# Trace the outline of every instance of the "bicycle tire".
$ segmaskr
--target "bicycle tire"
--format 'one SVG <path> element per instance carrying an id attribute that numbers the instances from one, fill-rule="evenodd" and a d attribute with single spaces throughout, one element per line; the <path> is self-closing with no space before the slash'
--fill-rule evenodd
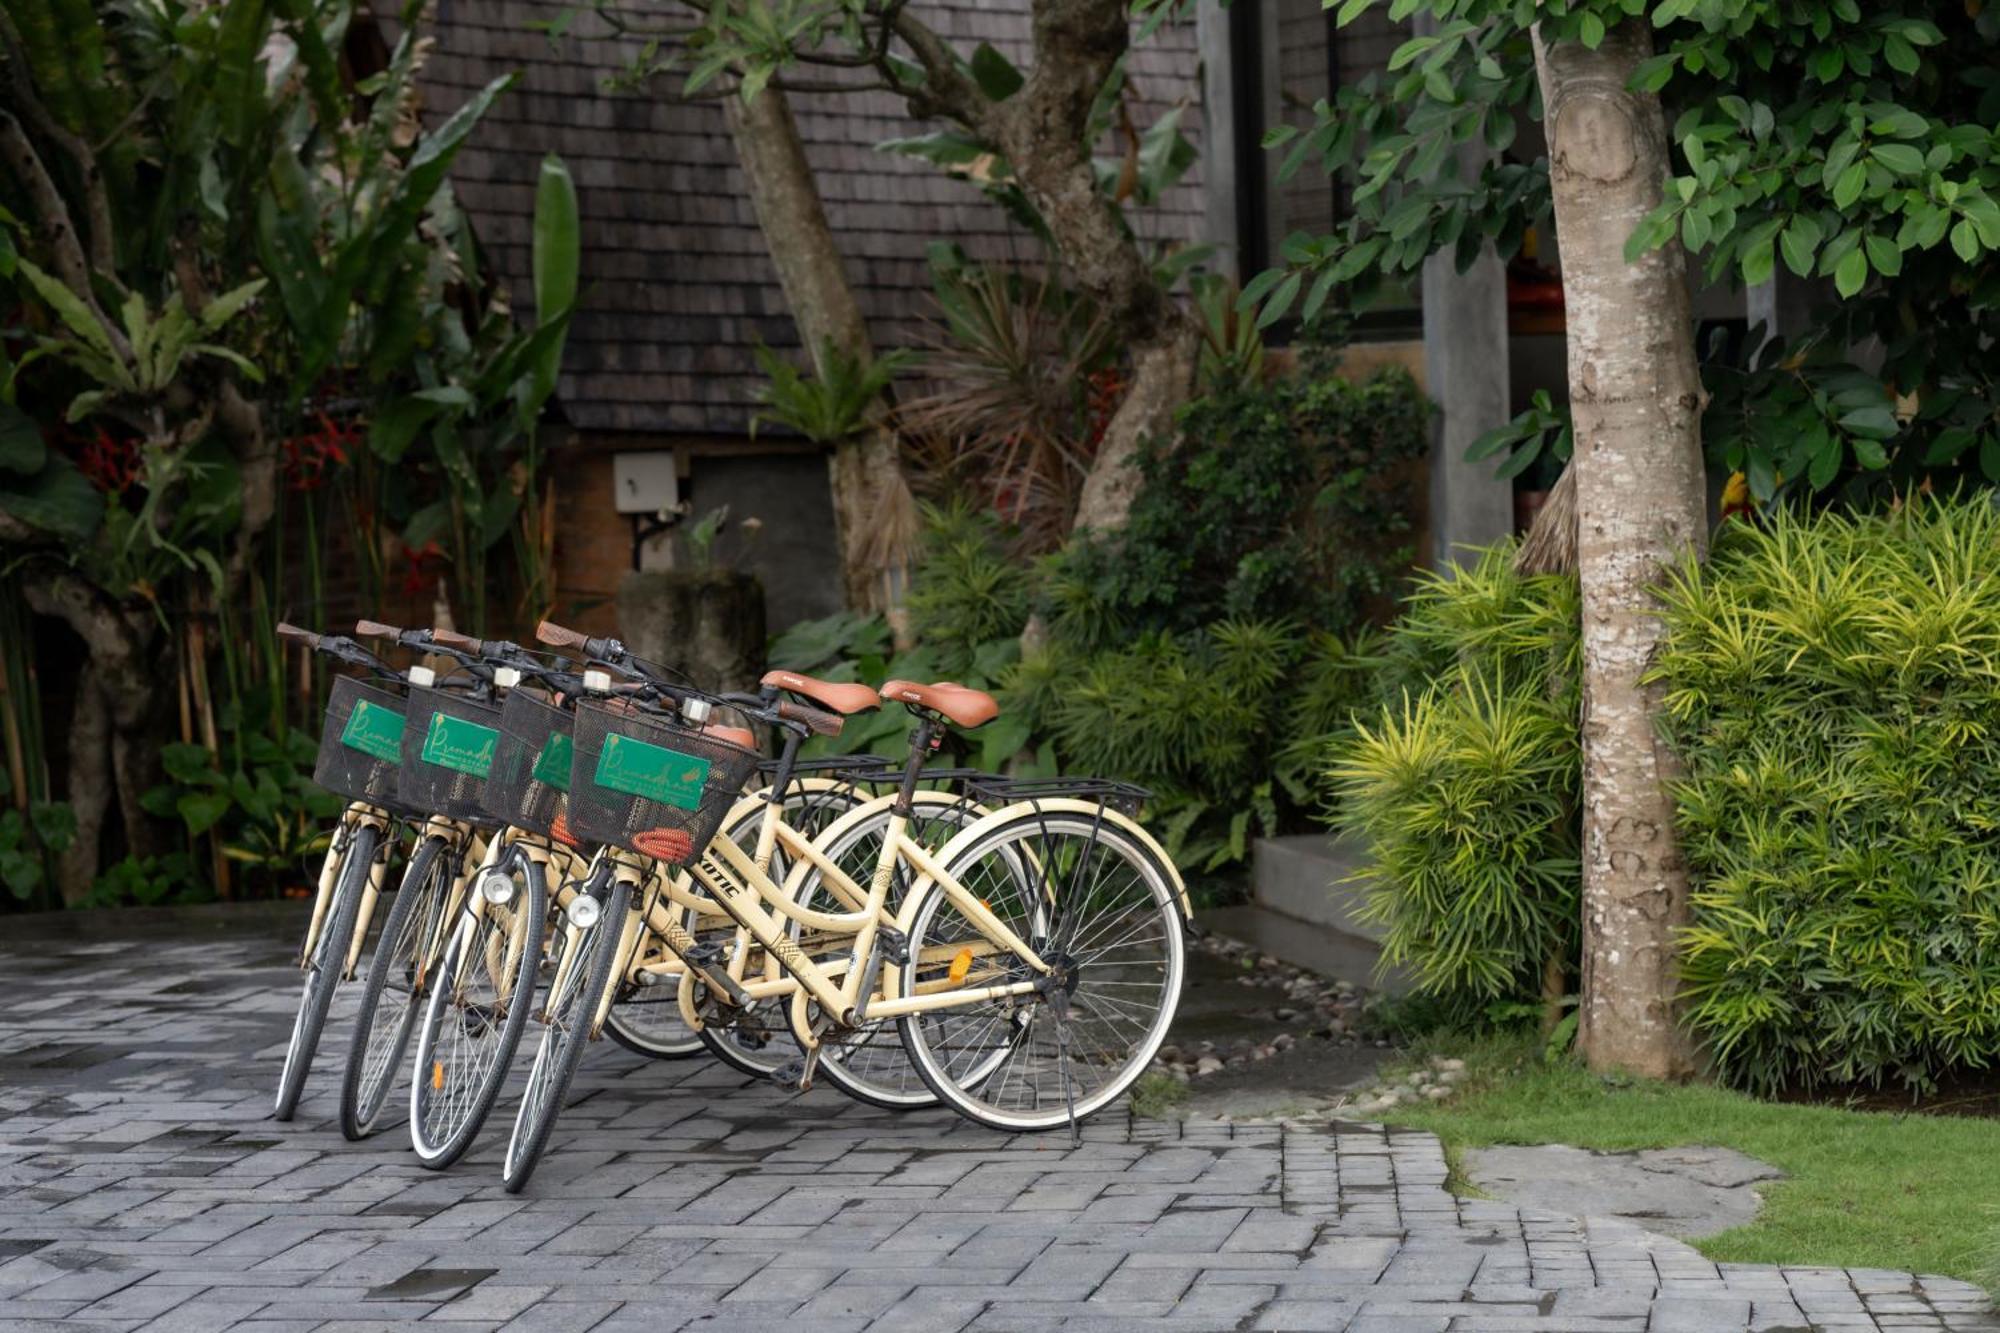
<path id="1" fill-rule="evenodd" d="M 525 1188 L 544 1154 L 589 1040 L 591 1022 L 602 996 L 611 983 L 632 895 L 632 884 L 620 877 L 613 884 L 597 923 L 564 944 L 579 949 L 583 967 L 569 971 L 570 983 L 562 995 L 549 994 L 544 1005 L 545 1028 L 529 1076 L 503 1163 L 503 1186 L 512 1195 Z"/>
<path id="2" fill-rule="evenodd" d="M 413 853 L 369 961 L 342 1082 L 340 1113 L 341 1132 L 349 1141 L 358 1141 L 373 1133 L 391 1095 L 426 995 L 418 978 L 428 971 L 415 953 L 425 944 L 456 870 L 450 839 L 432 834 Z M 397 994 L 406 998 L 383 1005 L 400 967 L 403 972 Z M 377 1033 L 378 1019 L 392 1024 L 386 1032 Z"/>
<path id="3" fill-rule="evenodd" d="M 380 841 L 380 831 L 373 823 L 363 822 L 353 830 L 336 877 L 333 901 L 328 910 L 311 959 L 280 1078 L 273 1118 L 281 1122 L 290 1121 L 294 1116 L 321 1038 L 333 995 L 343 968 Z"/>
<path id="4" fill-rule="evenodd" d="M 1037 1045 L 1059 1033 L 1045 998 L 1028 1005 L 952 1008 L 912 1014 L 899 1020 L 905 1046 L 919 1073 L 944 1103 L 981 1126 L 1009 1132 L 1048 1131 L 1081 1122 L 1117 1099 L 1144 1073 L 1165 1038 L 1186 980 L 1184 924 L 1172 878 L 1138 835 L 1076 811 L 1031 811 L 992 818 L 991 827 L 974 826 L 956 843 L 942 869 L 1006 920 L 1003 888 L 987 891 L 971 873 L 981 858 L 1039 836 L 1044 844 L 1011 854 L 1065 880 L 1052 904 L 1038 904 L 1012 928 L 1049 933 L 1038 949 L 1074 960 L 1076 981 L 1068 989 L 1073 1039 L 1080 1033 L 1086 1045 L 1072 1056 L 1060 1040 Z M 905 912 L 912 957 L 939 957 L 969 935 L 940 921 L 950 902 L 936 883 L 924 887 Z M 949 1072 L 959 1055 L 983 1060 L 997 1042 L 1010 1054 L 978 1080 L 959 1080 Z M 899 973 L 899 994 L 914 996 L 926 969 L 912 965 Z M 1077 1097 L 1073 1071 L 1096 1065 L 1108 1071 Z M 1130 888 L 1103 887 L 1113 857 L 1130 877 Z M 1128 928 L 1114 910 L 1121 895 L 1131 901 L 1124 914 L 1141 925 Z M 1140 929 L 1157 931 L 1157 958 L 1150 941 L 1140 939 Z M 1103 899 L 1107 909 L 1088 917 L 1091 899 Z M 1129 941 L 1137 941 L 1129 955 L 1106 956 Z M 1045 1077 L 1054 1064 L 1057 1093 L 1048 1092 Z M 1062 849 L 1053 840 L 1058 836 L 1076 841 Z"/>
<path id="5" fill-rule="evenodd" d="M 412 1148 L 422 1165 L 438 1171 L 450 1166 L 468 1152 L 500 1094 L 534 998 L 546 912 L 546 883 L 541 866 L 516 848 L 498 863 L 521 881 L 506 918 L 505 951 L 518 951 L 503 1020 L 488 1036 L 476 1079 L 452 1079 L 450 1100 L 429 1096 L 446 1090 L 442 1063 L 437 1056 L 438 1040 L 450 1010 L 453 1015 L 471 1014 L 481 1006 L 464 1003 L 462 989 L 445 983 L 458 976 L 465 951 L 488 943 L 484 929 L 494 918 L 468 910 L 454 930 L 426 1005 L 413 1065 L 410 1122 Z M 433 1102 L 446 1114 L 432 1115 Z M 470 1096 L 460 1096 L 469 1083 Z"/>

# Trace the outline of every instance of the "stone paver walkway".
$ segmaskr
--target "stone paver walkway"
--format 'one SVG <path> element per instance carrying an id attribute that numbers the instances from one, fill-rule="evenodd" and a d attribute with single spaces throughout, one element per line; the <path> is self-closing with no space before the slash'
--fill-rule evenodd
<path id="1" fill-rule="evenodd" d="M 1613 1222 L 1585 1222 L 1450 1196 L 1435 1139 L 1371 1127 L 1187 1125 L 1104 1117 L 1075 1149 L 1065 1137 L 1005 1138 L 935 1112 L 898 1116 L 847 1103 L 829 1089 L 800 1098 L 746 1082 L 705 1061 L 650 1065 L 612 1046 L 592 1052 L 556 1149 L 524 1198 L 498 1188 L 499 1124 L 456 1170 L 433 1175 L 408 1158 L 400 1126 L 360 1145 L 343 1142 L 332 1121 L 338 1025 L 297 1123 L 265 1120 L 293 997 L 282 932 L 242 920 L 205 938 L 133 921 L 128 938 L 64 940 L 16 930 L 0 950 L 0 1329 L 358 1330 L 424 1323 L 517 1330 L 893 1330 L 1034 1333 L 1039 1330 L 1306 1330 L 1353 1333 L 1538 1330 L 1700 1333 L 1748 1329 L 2000 1329 L 1980 1291 L 1964 1283 L 1885 1272 L 1714 1265 L 1684 1244 Z"/>

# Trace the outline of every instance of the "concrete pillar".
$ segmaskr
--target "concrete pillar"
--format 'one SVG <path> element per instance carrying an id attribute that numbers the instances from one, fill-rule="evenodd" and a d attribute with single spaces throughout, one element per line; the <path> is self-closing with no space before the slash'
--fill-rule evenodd
<path id="1" fill-rule="evenodd" d="M 1434 567 L 1454 561 L 1460 548 L 1488 545 L 1506 536 L 1513 527 L 1512 484 L 1493 475 L 1504 458 L 1467 462 L 1464 452 L 1476 438 L 1511 418 L 1505 267 L 1489 245 L 1467 273 L 1458 273 L 1452 253 L 1435 254 L 1423 265 L 1421 283 L 1423 336 L 1427 390 L 1436 407 L 1431 462 L 1430 526 Z"/>
<path id="2" fill-rule="evenodd" d="M 1213 267 L 1242 281 L 1239 227 L 1239 172 L 1255 164 L 1238 164 L 1237 78 L 1228 9 L 1205 3 L 1197 8 L 1196 27 L 1204 133 L 1202 147 L 1203 239 L 1218 247 Z"/>
<path id="3" fill-rule="evenodd" d="M 1468 271 L 1459 274 L 1454 253 L 1447 251 L 1429 257 L 1421 271 L 1422 322 L 1427 391 L 1436 407 L 1431 462 L 1430 526 L 1433 567 L 1455 562 L 1462 548 L 1490 545 L 1513 531 L 1512 484 L 1494 475 L 1504 458 L 1467 462 L 1464 452 L 1476 438 L 1512 417 L 1505 268 L 1489 244 Z M 1446 168 L 1464 179 L 1475 179 L 1488 157 L 1482 144 L 1459 144 Z M 1413 32 L 1420 35 L 1436 31 L 1436 18 L 1425 9 L 1412 17 Z"/>

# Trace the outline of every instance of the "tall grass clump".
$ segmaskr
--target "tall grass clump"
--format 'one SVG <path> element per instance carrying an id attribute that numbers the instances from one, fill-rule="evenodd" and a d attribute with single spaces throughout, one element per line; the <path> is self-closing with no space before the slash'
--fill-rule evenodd
<path id="1" fill-rule="evenodd" d="M 1697 881 L 1693 920 L 1682 945 L 1688 1016 L 1726 1078 L 1751 1087 L 1897 1081 L 1924 1087 L 1948 1069 L 1987 1066 L 2000 1044 L 2000 518 L 1989 499 L 1938 502 L 1918 497 L 1885 516 L 1773 515 L 1763 527 L 1729 524 L 1706 565 L 1682 568 L 1665 588 L 1669 635 L 1654 674 L 1664 687 L 1665 731 L 1686 765 L 1676 791 L 1680 842 Z"/>
<path id="2" fill-rule="evenodd" d="M 1499 1002 L 1561 997 L 1577 952 L 1579 866 L 1577 848 L 1580 759 L 1578 743 L 1579 609 L 1575 580 L 1562 576 L 1520 577 L 1511 568 L 1512 545 L 1487 550 L 1468 570 L 1421 577 L 1382 653 L 1382 696 L 1333 747 L 1330 771 L 1334 823 L 1364 841 L 1369 864 L 1361 876 L 1367 915 L 1386 927 L 1385 961 L 1409 967 L 1422 990 L 1473 1011 Z"/>

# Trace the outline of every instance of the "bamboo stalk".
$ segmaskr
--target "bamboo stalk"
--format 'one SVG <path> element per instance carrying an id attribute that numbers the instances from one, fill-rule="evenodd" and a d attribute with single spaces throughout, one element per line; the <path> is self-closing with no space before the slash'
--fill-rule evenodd
<path id="1" fill-rule="evenodd" d="M 205 612 L 199 599 L 191 605 L 187 625 L 188 652 L 196 711 L 202 744 L 210 753 L 211 764 L 219 764 L 220 748 L 206 663 L 207 643 Z M 212 826 L 207 833 L 210 849 L 217 896 L 225 901 L 232 897 L 229 869 L 219 826 Z"/>

